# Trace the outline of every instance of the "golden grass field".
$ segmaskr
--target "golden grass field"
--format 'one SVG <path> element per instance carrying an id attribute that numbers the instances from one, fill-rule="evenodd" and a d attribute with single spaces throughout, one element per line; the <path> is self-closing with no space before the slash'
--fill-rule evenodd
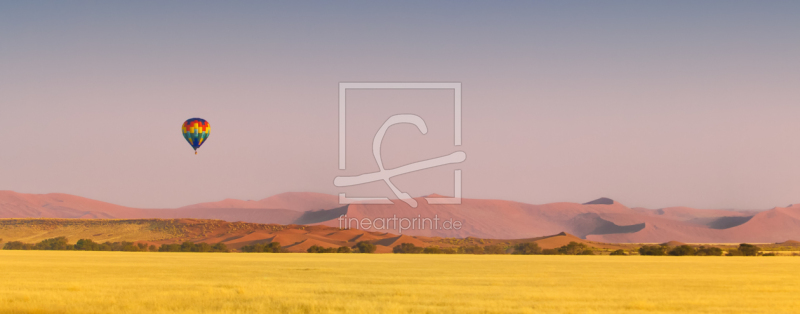
<path id="1" fill-rule="evenodd" d="M 797 313 L 800 309 L 800 257 L 690 257 L 598 256 L 428 255 L 367 254 L 261 254 L 46 251 L 0 251 L 0 313 Z"/>

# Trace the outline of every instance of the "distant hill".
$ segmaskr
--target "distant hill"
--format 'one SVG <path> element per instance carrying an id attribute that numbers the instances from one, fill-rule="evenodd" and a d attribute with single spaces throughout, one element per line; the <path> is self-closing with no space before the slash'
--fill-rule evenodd
<path id="1" fill-rule="evenodd" d="M 419 206 L 413 209 L 403 202 L 385 205 L 367 205 L 361 204 L 339 205 L 337 196 L 317 193 L 283 193 L 257 201 L 229 200 L 196 204 L 174 209 L 141 209 L 122 206 L 65 194 L 26 194 L 0 190 L 0 218 L 97 218 L 116 219 L 175 218 L 214 219 L 266 224 L 296 224 L 340 227 L 340 216 L 356 221 L 379 218 L 414 219 L 426 218 L 461 222 L 460 228 L 418 228 L 403 230 L 402 234 L 410 236 L 503 239 L 517 239 L 532 238 L 566 232 L 580 239 L 609 243 L 661 243 L 672 241 L 691 243 L 725 243 L 746 242 L 775 243 L 792 239 L 800 239 L 800 206 L 778 207 L 763 211 L 708 210 L 683 207 L 671 207 L 659 209 L 630 208 L 609 198 L 601 198 L 584 204 L 567 202 L 536 205 L 503 200 L 463 199 L 461 205 L 431 205 L 423 198 L 417 198 Z M 367 230 L 384 233 L 401 234 L 398 228 L 383 228 L 372 226 Z"/>

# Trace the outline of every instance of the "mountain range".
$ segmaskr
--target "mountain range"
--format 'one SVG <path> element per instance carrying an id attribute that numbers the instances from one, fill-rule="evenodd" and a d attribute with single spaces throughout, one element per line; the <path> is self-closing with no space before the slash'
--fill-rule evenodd
<path id="1" fill-rule="evenodd" d="M 366 230 L 413 236 L 500 239 L 518 239 L 540 237 L 565 232 L 585 240 L 608 243 L 658 243 L 670 241 L 693 243 L 771 243 L 800 238 L 800 206 L 777 207 L 766 210 L 743 211 L 681 207 L 671 207 L 656 209 L 630 208 L 606 197 L 583 204 L 566 202 L 537 205 L 501 200 L 475 199 L 463 199 L 460 205 L 430 205 L 422 198 L 417 199 L 419 206 L 411 209 L 406 203 L 397 201 L 392 205 L 339 204 L 337 195 L 303 192 L 282 193 L 257 201 L 247 201 L 231 199 L 168 209 L 146 209 L 127 207 L 67 194 L 27 194 L 0 190 L 0 218 L 68 218 L 99 219 L 194 218 L 269 224 L 321 225 L 338 228 L 356 228 L 355 223 L 363 221 L 375 222 L 375 226 L 360 225 Z M 427 219 L 422 228 L 397 228 L 404 217 L 407 221 Z M 444 221 L 451 221 L 450 228 L 443 228 Z M 435 228 L 429 221 L 438 218 Z M 377 218 L 382 221 L 383 227 L 377 225 Z M 396 223 L 392 226 L 387 222 L 393 219 Z M 459 228 L 455 228 L 452 223 L 457 221 Z"/>

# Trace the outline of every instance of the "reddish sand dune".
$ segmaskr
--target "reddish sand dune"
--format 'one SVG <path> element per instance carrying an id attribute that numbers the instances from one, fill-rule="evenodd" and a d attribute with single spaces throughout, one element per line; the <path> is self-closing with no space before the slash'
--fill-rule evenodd
<path id="1" fill-rule="evenodd" d="M 536 243 L 543 249 L 551 249 L 560 247 L 568 244 L 571 242 L 575 242 L 582 243 L 589 245 L 591 242 L 581 239 L 573 235 L 566 233 L 562 233 L 557 235 L 535 240 Z"/>
<path id="2" fill-rule="evenodd" d="M 26 194 L 9 191 L 0 191 L 0 217 L 7 218 L 45 217 L 58 218 L 79 218 L 83 217 L 96 218 L 113 218 L 121 216 L 136 216 L 141 214 L 142 210 L 112 204 L 76 196 L 65 194 L 54 193 L 48 194 Z"/>
<path id="3" fill-rule="evenodd" d="M 727 210 L 705 209 L 698 209 L 686 207 L 670 207 L 666 208 L 658 209 L 655 210 L 639 208 L 633 209 L 637 212 L 650 216 L 655 216 L 672 220 L 689 221 L 699 218 L 739 217 L 752 216 L 758 212 L 754 211 L 739 211 Z"/>
<path id="4" fill-rule="evenodd" d="M 766 211 L 757 214 L 747 222 L 741 225 L 727 229 L 719 230 L 729 242 L 748 242 L 771 243 L 782 241 L 786 239 L 800 238 L 800 206 L 792 206 L 787 208 L 779 207 Z"/>
<path id="5" fill-rule="evenodd" d="M 418 208 L 413 208 L 402 202 L 397 201 L 392 205 L 372 205 L 354 204 L 349 206 L 346 211 L 347 219 L 343 221 L 336 219 L 316 222 L 329 226 L 351 228 L 355 228 L 359 226 L 346 223 L 350 221 L 359 221 L 364 218 L 369 218 L 376 224 L 365 230 L 398 233 L 419 236 L 506 238 L 526 238 L 558 233 L 564 231 L 580 234 L 585 234 L 586 229 L 593 231 L 607 225 L 601 218 L 591 221 L 583 220 L 580 230 L 576 230 L 572 220 L 580 214 L 617 213 L 636 214 L 632 210 L 618 203 L 607 205 L 602 204 L 586 205 L 574 203 L 557 203 L 541 205 L 533 205 L 509 201 L 495 200 L 463 199 L 461 205 L 429 205 L 424 199 L 418 198 Z M 447 223 L 461 221 L 460 230 L 453 227 L 449 229 Z M 404 227 L 399 220 L 391 222 L 395 218 L 404 219 L 411 222 Z M 374 222 L 376 218 L 383 218 L 380 224 Z M 439 219 L 438 224 L 433 225 L 435 217 Z M 423 222 L 414 225 L 414 219 Z"/>
<path id="6" fill-rule="evenodd" d="M 299 253 L 300 252 L 307 252 L 308 248 L 315 245 L 320 246 L 326 248 L 337 248 L 341 245 L 334 244 L 314 239 L 306 239 L 300 243 L 286 247 L 287 251 Z"/>
<path id="7" fill-rule="evenodd" d="M 181 208 L 175 209 L 160 210 L 157 212 L 153 212 L 150 216 L 157 218 L 185 218 L 208 219 L 216 219 L 230 221 L 242 221 L 258 223 L 291 224 L 304 214 L 295 210 L 279 209 L 234 208 Z M 121 217 L 125 219 L 131 217 Z"/>
<path id="8" fill-rule="evenodd" d="M 404 243 L 409 243 L 419 247 L 424 247 L 427 245 L 423 242 L 413 237 L 405 235 L 401 235 L 396 237 L 384 239 L 375 242 L 375 244 L 389 247 L 393 248 L 395 246 L 400 245 Z"/>
<path id="9" fill-rule="evenodd" d="M 285 209 L 298 211 L 302 212 L 312 210 L 328 209 L 340 207 L 337 196 L 319 193 L 303 192 L 289 192 L 276 195 L 257 201 L 246 201 L 234 199 L 228 199 L 217 202 L 200 203 L 183 207 L 181 208 L 188 209 L 207 208 L 211 209 L 232 208 L 271 209 Z"/>
<path id="10" fill-rule="evenodd" d="M 539 237 L 564 232 L 592 241 L 628 243 L 660 243 L 673 240 L 690 243 L 776 242 L 800 238 L 800 206 L 780 207 L 761 212 L 749 211 L 705 210 L 682 207 L 671 207 L 654 210 L 638 208 L 632 209 L 605 197 L 585 204 L 567 202 L 536 205 L 499 200 L 463 199 L 461 205 L 429 205 L 423 197 L 416 199 L 420 205 L 414 209 L 399 200 L 392 205 L 338 205 L 336 196 L 314 193 L 284 193 L 258 201 L 225 200 L 218 202 L 197 204 L 175 209 L 140 209 L 121 206 L 65 194 L 24 194 L 0 190 L 0 218 L 46 217 L 51 218 L 192 218 L 263 223 L 321 225 L 346 229 L 364 229 L 364 226 L 349 224 L 367 219 L 373 222 L 366 230 L 317 233 L 309 226 L 311 234 L 297 238 L 295 234 L 276 234 L 287 246 L 309 239 L 336 239 L 332 241 L 374 241 L 386 238 L 379 233 L 388 233 L 422 237 L 435 237 L 523 239 Z M 345 214 L 347 219 L 339 220 Z"/>

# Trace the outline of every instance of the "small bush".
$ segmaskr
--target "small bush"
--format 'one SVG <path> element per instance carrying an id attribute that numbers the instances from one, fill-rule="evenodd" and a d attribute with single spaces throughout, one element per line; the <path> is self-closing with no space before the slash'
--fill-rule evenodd
<path id="1" fill-rule="evenodd" d="M 674 247 L 672 250 L 670 250 L 668 254 L 674 256 L 686 256 L 695 255 L 696 253 L 696 249 L 688 245 L 682 245 Z"/>
<path id="2" fill-rule="evenodd" d="M 430 246 L 425 248 L 424 248 L 422 252 L 424 254 L 442 254 L 442 250 L 437 246 Z"/>
<path id="3" fill-rule="evenodd" d="M 505 254 L 507 250 L 503 247 L 499 245 L 488 245 L 484 247 L 484 253 L 487 254 Z"/>
<path id="4" fill-rule="evenodd" d="M 257 243 L 252 245 L 244 246 L 241 249 L 242 252 L 255 253 L 279 253 L 284 252 L 279 242 L 270 242 L 268 243 Z M 223 248 L 227 251 L 227 246 Z M 217 248 L 222 250 L 222 247 Z"/>
<path id="5" fill-rule="evenodd" d="M 338 249 L 333 247 L 327 248 L 320 246 L 316 245 L 313 245 L 307 249 L 308 254 L 309 253 L 336 253 Z"/>
<path id="6" fill-rule="evenodd" d="M 727 256 L 745 256 L 737 249 L 730 249 L 726 255 Z"/>
<path id="7" fill-rule="evenodd" d="M 662 256 L 666 255 L 666 251 L 668 247 L 663 245 L 655 246 L 643 245 L 645 246 L 640 247 L 638 251 L 639 251 L 640 255 Z"/>
<path id="8" fill-rule="evenodd" d="M 457 250 L 454 248 L 442 248 L 441 251 L 442 254 L 457 254 Z"/>
<path id="9" fill-rule="evenodd" d="M 723 253 L 722 249 L 715 247 L 710 247 L 700 246 L 695 254 L 695 255 L 700 256 L 721 256 Z"/>
<path id="10" fill-rule="evenodd" d="M 559 248 L 558 250 L 560 254 L 571 255 L 575 255 L 582 254 L 585 250 L 589 249 L 588 248 L 585 244 L 572 241 L 568 244 Z"/>
<path id="11" fill-rule="evenodd" d="M 760 250 L 760 248 L 754 245 L 749 244 L 745 243 L 741 243 L 738 249 L 738 251 L 744 256 L 757 256 Z"/>
<path id="12" fill-rule="evenodd" d="M 484 248 L 480 246 L 476 245 L 467 245 L 469 246 L 465 246 L 459 247 L 459 248 L 458 252 L 462 254 L 484 254 Z"/>
<path id="13" fill-rule="evenodd" d="M 538 254 L 542 252 L 542 251 L 538 244 L 534 242 L 526 242 L 524 243 L 520 243 L 515 246 L 513 254 L 529 255 L 534 254 Z"/>
<path id="14" fill-rule="evenodd" d="M 403 243 L 394 247 L 393 248 L 393 253 L 402 254 L 415 254 L 422 253 L 424 249 L 425 248 L 415 246 L 414 244 L 410 243 Z"/>
<path id="15" fill-rule="evenodd" d="M 212 249 L 213 252 L 230 252 L 230 251 L 227 246 L 227 245 L 221 242 L 219 242 L 213 246 Z M 272 242 L 272 243 L 276 243 L 279 251 L 280 249 L 280 244 L 276 242 Z M 153 246 L 151 246 L 151 251 L 153 250 Z"/>
<path id="16" fill-rule="evenodd" d="M 623 249 L 619 249 L 610 253 L 610 255 L 621 256 L 623 256 L 627 255 Z"/>
<path id="17" fill-rule="evenodd" d="M 34 246 L 33 244 L 25 243 L 24 243 L 20 241 L 12 241 L 6 243 L 3 248 L 5 250 L 32 250 Z"/>
<path id="18" fill-rule="evenodd" d="M 369 242 L 365 241 L 361 241 L 356 244 L 356 247 L 360 253 L 374 253 L 377 249 L 375 245 Z"/>
<path id="19" fill-rule="evenodd" d="M 558 250 L 559 249 L 545 249 L 541 251 L 541 254 L 546 255 L 558 255 L 560 254 Z"/>

